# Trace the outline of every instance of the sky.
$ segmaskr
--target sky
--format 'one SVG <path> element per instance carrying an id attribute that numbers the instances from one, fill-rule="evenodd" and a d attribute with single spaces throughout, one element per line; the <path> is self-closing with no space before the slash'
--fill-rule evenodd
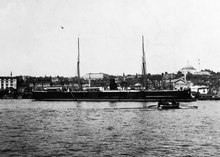
<path id="1" fill-rule="evenodd" d="M 147 69 L 147 73 L 158 74 L 166 72 L 176 72 L 188 64 L 198 69 L 210 69 L 214 71 L 220 71 L 220 0 L 0 0 L 0 53 L 1 57 L 0 66 L 0 76 L 8 76 L 12 70 L 13 75 L 50 76 L 65 76 L 69 77 L 77 75 L 77 40 L 79 37 L 80 43 L 80 67 L 81 75 L 88 73 L 97 73 L 101 72 L 116 75 L 141 73 L 142 51 L 142 34 L 144 37 Z"/>

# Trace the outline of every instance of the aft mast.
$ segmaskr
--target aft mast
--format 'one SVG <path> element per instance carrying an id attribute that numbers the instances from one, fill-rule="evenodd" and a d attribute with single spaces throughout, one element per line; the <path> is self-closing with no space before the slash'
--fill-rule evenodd
<path id="1" fill-rule="evenodd" d="M 78 39 L 78 54 L 77 67 L 77 72 L 78 82 L 79 90 L 83 89 L 82 88 L 80 80 L 80 50 L 79 41 L 79 37 Z"/>
<path id="2" fill-rule="evenodd" d="M 143 81 L 145 89 L 146 91 L 147 89 L 147 83 L 146 68 L 146 61 L 145 57 L 144 42 L 144 36 L 142 36 L 142 49 L 143 53 L 142 60 L 142 69 Z"/>

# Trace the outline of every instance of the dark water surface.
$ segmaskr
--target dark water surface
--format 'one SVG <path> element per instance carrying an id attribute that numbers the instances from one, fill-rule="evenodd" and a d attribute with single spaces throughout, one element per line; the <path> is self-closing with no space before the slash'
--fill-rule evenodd
<path id="1" fill-rule="evenodd" d="M 146 106 L 156 104 L 154 103 L 144 103 L 128 102 L 124 103 L 120 102 L 116 103 L 104 102 L 38 102 L 30 100 L 0 100 L 0 156 L 220 156 L 220 101 L 201 101 L 190 103 L 185 103 L 182 105 L 198 105 L 198 109 L 159 110 L 146 108 Z"/>

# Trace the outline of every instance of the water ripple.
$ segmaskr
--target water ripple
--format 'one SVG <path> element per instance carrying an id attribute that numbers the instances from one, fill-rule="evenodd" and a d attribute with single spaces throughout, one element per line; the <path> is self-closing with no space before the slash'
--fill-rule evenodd
<path id="1" fill-rule="evenodd" d="M 219 156 L 220 142 L 220 115 L 215 111 L 220 111 L 220 105 L 216 102 L 196 102 L 199 107 L 197 110 L 174 110 L 160 111 L 153 109 L 147 109 L 143 107 L 147 104 L 139 103 L 116 103 L 112 104 L 107 102 L 97 103 L 81 102 L 83 103 L 73 102 L 34 102 L 30 100 L 0 100 L 0 156 L 107 156 L 200 156 Z"/>

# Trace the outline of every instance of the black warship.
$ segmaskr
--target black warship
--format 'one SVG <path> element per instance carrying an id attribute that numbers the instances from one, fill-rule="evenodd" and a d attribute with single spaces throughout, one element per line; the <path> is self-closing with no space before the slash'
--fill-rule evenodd
<path id="1" fill-rule="evenodd" d="M 146 74 L 146 64 L 144 48 L 144 39 L 142 36 L 142 47 L 143 51 L 142 64 L 142 72 L 144 80 L 144 87 L 146 87 L 141 90 L 117 90 L 116 82 L 112 79 L 110 79 L 110 90 L 106 90 L 102 91 L 98 90 L 98 88 L 91 88 L 94 90 L 89 90 L 67 91 L 63 91 L 59 89 L 61 88 L 48 88 L 48 90 L 44 91 L 33 91 L 32 96 L 32 98 L 38 101 L 128 101 L 145 102 L 149 102 L 158 101 L 162 99 L 167 100 L 174 100 L 185 102 L 194 101 L 193 97 L 192 99 L 190 88 L 189 90 L 178 91 L 170 90 L 163 90 L 151 91 L 147 90 L 146 85 L 147 84 L 146 79 L 147 81 Z M 80 66 L 79 53 L 79 37 L 78 39 L 78 58 L 77 65 L 78 81 L 79 87 L 81 87 L 80 80 L 80 71 L 79 64 Z"/>

